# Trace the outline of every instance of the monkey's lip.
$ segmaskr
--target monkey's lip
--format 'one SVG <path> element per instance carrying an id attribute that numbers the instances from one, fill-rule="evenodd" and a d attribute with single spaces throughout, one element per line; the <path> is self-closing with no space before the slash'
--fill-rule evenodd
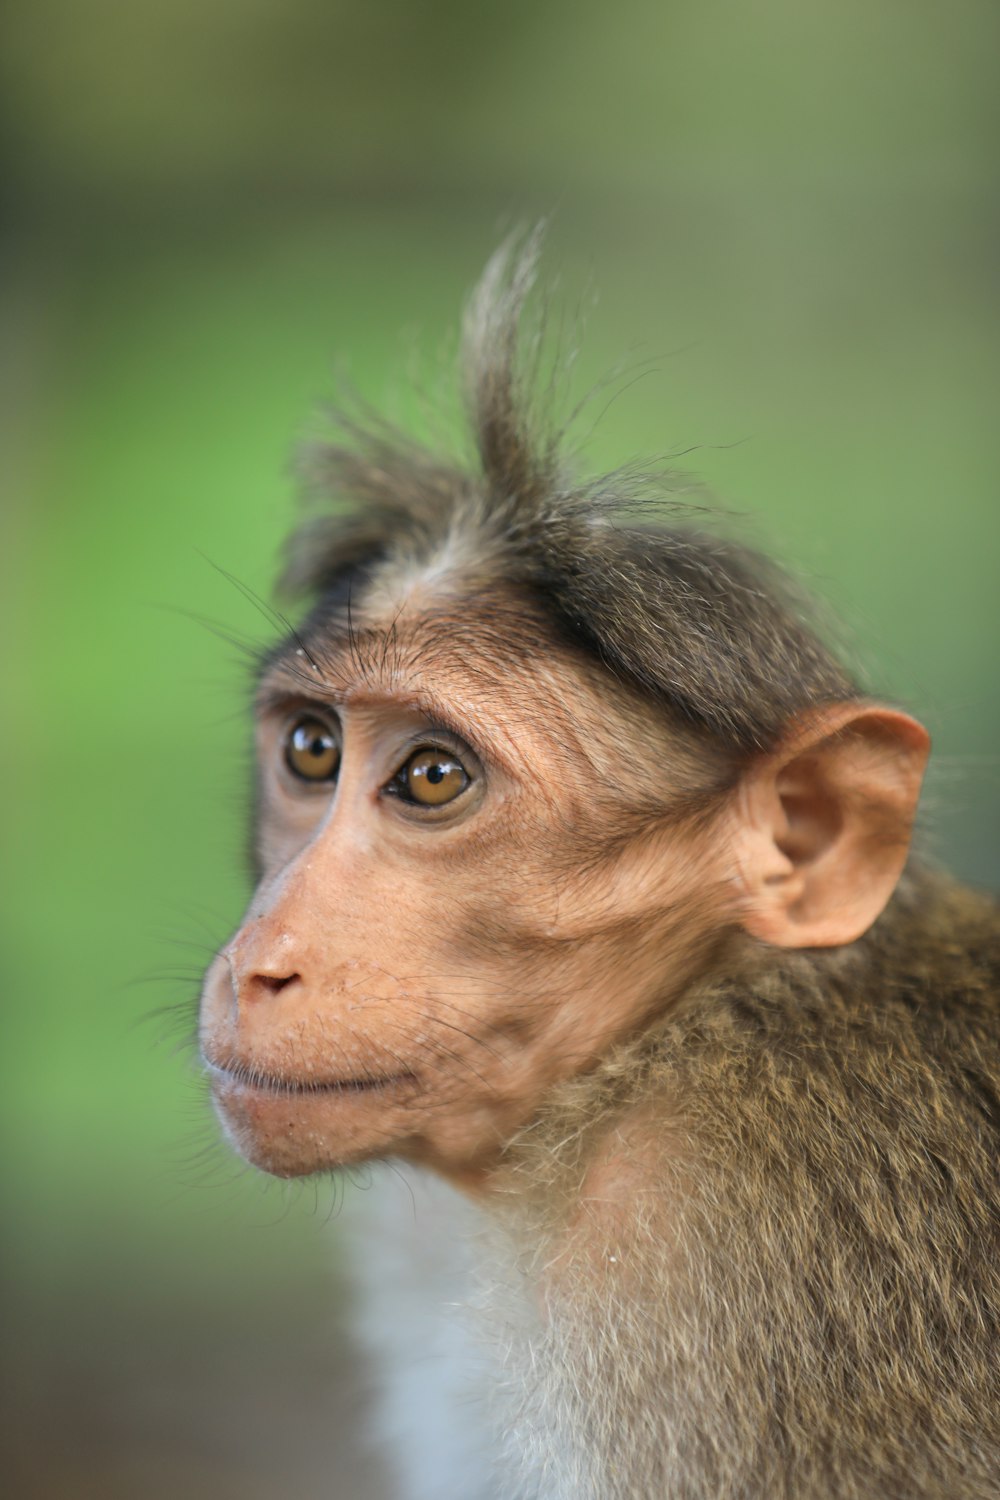
<path id="1" fill-rule="evenodd" d="M 257 1069 L 235 1061 L 219 1062 L 204 1056 L 205 1069 L 212 1081 L 251 1092 L 282 1097 L 386 1092 L 391 1089 L 416 1084 L 416 1074 L 405 1070 L 392 1074 L 370 1074 L 352 1078 L 298 1078 Z"/>

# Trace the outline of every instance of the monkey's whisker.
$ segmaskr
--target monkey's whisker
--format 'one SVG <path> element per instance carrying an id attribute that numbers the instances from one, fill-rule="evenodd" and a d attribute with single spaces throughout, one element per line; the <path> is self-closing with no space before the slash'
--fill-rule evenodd
<path id="1" fill-rule="evenodd" d="M 465 1038 L 476 1046 L 481 1048 L 495 1058 L 503 1060 L 502 1054 L 479 1037 L 470 1031 L 445 1020 L 441 1017 L 432 1013 L 421 1012 L 421 1018 L 434 1025 L 446 1028 Z"/>
<path id="2" fill-rule="evenodd" d="M 203 1059 L 204 1070 L 209 1078 L 223 1084 L 235 1084 L 265 1093 L 288 1096 L 330 1095 L 385 1091 L 417 1084 L 417 1076 L 410 1070 L 393 1074 L 365 1074 L 358 1076 L 321 1079 L 301 1078 L 272 1073 L 237 1062 L 221 1064 Z"/>

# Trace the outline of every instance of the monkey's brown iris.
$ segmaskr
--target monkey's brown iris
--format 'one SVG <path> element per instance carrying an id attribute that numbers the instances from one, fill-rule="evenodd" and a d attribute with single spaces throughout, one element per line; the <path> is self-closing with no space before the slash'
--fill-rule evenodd
<path id="1" fill-rule="evenodd" d="M 454 800 L 468 785 L 469 777 L 460 763 L 453 757 L 444 752 L 432 750 L 420 750 L 411 757 L 403 769 L 401 779 L 411 800 L 425 806 L 439 806 Z"/>
<path id="2" fill-rule="evenodd" d="M 313 717 L 303 717 L 295 723 L 286 741 L 285 750 L 286 763 L 295 775 L 303 779 L 316 782 L 335 780 L 339 768 L 341 753 L 339 741 L 328 725 Z"/>

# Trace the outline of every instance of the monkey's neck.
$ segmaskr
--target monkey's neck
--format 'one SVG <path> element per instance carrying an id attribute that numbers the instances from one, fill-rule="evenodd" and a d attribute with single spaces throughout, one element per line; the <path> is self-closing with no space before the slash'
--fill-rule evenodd
<path id="1" fill-rule="evenodd" d="M 610 1052 L 594 1069 L 553 1087 L 538 1117 L 515 1136 L 498 1159 L 452 1179 L 454 1185 L 490 1210 L 535 1216 L 531 1232 L 575 1225 L 580 1205 L 613 1199 L 615 1220 L 629 1211 L 628 1185 L 653 1184 L 658 1192 L 675 1173 L 699 1172 L 697 1157 L 714 1108 L 723 1109 L 735 1083 L 725 1073 L 724 1060 L 739 1057 L 744 1069 L 767 1068 L 783 1049 L 800 1044 L 828 1056 L 831 1068 L 842 1065 L 842 1047 L 858 1029 L 878 1029 L 894 1010 L 906 1026 L 918 1013 L 929 1025 L 967 994 L 993 997 L 997 983 L 983 973 L 984 958 L 998 949 L 1000 915 L 995 900 L 913 860 L 886 911 L 863 938 L 845 948 L 808 950 L 776 949 L 739 936 L 738 960 L 727 946 L 719 963 L 666 1009 L 660 1019 Z M 643 1193 L 632 1205 L 640 1218 L 649 1210 Z"/>

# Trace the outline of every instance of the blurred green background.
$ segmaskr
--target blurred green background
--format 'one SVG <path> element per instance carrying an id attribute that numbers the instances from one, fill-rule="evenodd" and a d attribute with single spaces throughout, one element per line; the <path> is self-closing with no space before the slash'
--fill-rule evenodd
<path id="1" fill-rule="evenodd" d="M 418 413 L 409 380 L 440 390 L 462 298 L 505 229 L 554 208 L 547 263 L 588 318 L 580 390 L 623 357 L 654 368 L 609 408 L 586 447 L 593 464 L 678 450 L 751 531 L 829 598 L 877 684 L 925 717 L 937 744 L 925 831 L 932 849 L 975 882 L 996 883 L 1000 788 L 997 736 L 998 347 L 997 6 L 972 0 L 750 0 L 508 0 L 502 5 L 394 0 L 8 0 L 0 19 L 3 227 L 0 239 L 0 612 L 2 627 L 3 1118 L 6 1472 L 18 1497 L 381 1497 L 386 1480 L 356 1438 L 362 1379 L 340 1337 L 334 1189 L 287 1190 L 240 1172 L 219 1147 L 184 1036 L 190 1034 L 199 967 L 240 914 L 247 773 L 240 652 L 191 616 L 260 642 L 269 627 L 212 563 L 265 594 L 292 506 L 286 459 L 316 402 L 333 391 L 336 360 L 369 398 L 406 420 Z"/>

